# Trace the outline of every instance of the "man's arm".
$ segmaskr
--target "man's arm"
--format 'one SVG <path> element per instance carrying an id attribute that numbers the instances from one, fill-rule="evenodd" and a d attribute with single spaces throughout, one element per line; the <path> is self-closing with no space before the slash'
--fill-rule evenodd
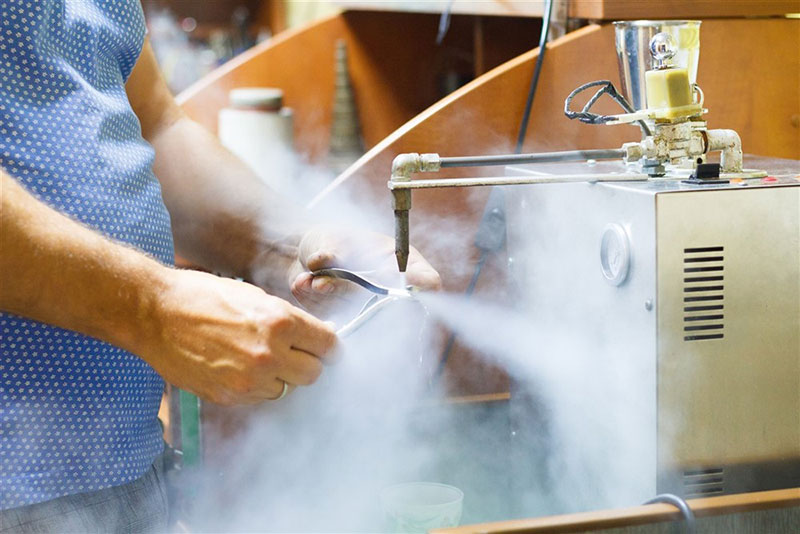
<path id="1" fill-rule="evenodd" d="M 364 258 L 380 256 L 377 262 L 370 262 L 370 269 L 394 265 L 392 240 L 382 235 L 310 227 L 303 209 L 282 198 L 269 188 L 242 162 L 223 147 L 213 135 L 185 116 L 175 102 L 161 75 L 150 44 L 146 42 L 141 55 L 126 85 L 129 100 L 141 122 L 143 135 L 156 150 L 154 171 L 162 185 L 163 197 L 171 216 L 177 253 L 189 260 L 212 271 L 243 277 L 282 296 L 289 290 L 306 305 L 329 293 L 332 287 L 346 285 L 319 278 L 314 279 L 306 272 L 334 265 L 349 266 L 363 262 Z M 439 289 L 439 274 L 412 248 L 406 282 L 427 289 Z"/>
<path id="2" fill-rule="evenodd" d="M 177 253 L 192 262 L 213 271 L 254 280 L 253 266 L 270 266 L 265 279 L 263 268 L 259 271 L 259 284 L 286 295 L 289 283 L 288 272 L 297 258 L 297 248 L 301 235 L 310 228 L 301 208 L 280 197 L 263 183 L 244 163 L 222 146 L 216 138 L 202 127 L 185 116 L 174 100 L 160 73 L 150 43 L 146 42 L 139 59 L 126 85 L 129 100 L 141 123 L 143 136 L 156 149 L 154 171 L 162 186 L 163 198 L 171 217 Z"/>
<path id="3" fill-rule="evenodd" d="M 284 382 L 303 386 L 314 381 L 321 371 L 321 358 L 335 345 L 335 334 L 330 327 L 303 311 L 251 285 L 198 272 L 173 270 L 129 247 L 112 241 L 42 204 L 0 168 L 0 251 L 0 306 L 2 310 L 93 336 L 135 353 L 153 366 L 166 380 L 210 400 L 223 403 L 250 403 L 279 396 Z"/>

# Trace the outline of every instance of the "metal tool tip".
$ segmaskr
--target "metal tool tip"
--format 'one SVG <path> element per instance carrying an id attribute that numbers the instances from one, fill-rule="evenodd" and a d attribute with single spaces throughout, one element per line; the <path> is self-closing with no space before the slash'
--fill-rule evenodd
<path id="1" fill-rule="evenodd" d="M 405 273 L 407 268 L 408 260 L 408 254 L 397 252 L 396 255 L 397 262 L 400 273 Z"/>

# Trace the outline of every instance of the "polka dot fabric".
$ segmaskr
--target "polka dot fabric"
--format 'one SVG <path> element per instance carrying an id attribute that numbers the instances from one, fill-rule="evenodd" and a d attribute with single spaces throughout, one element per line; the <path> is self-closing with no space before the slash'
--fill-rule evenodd
<path id="1" fill-rule="evenodd" d="M 1 0 L 0 5 L 0 166 L 40 200 L 106 235 L 132 245 L 168 264 L 174 260 L 169 219 L 152 168 L 153 150 L 142 138 L 140 125 L 127 100 L 123 85 L 140 54 L 145 32 L 142 10 L 138 0 Z M 164 381 L 143 361 L 131 354 L 91 338 L 4 313 L 0 317 L 0 508 L 6 509 L 126 483 L 142 476 L 163 448 L 157 414 Z"/>

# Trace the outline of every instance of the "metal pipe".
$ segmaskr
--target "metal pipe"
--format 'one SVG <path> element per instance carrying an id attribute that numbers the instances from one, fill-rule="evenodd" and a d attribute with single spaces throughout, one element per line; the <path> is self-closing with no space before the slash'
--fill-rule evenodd
<path id="1" fill-rule="evenodd" d="M 606 174 L 544 175 L 524 177 L 459 178 L 442 180 L 411 180 L 411 175 L 420 172 L 435 172 L 444 167 L 457 167 L 576 161 L 625 158 L 627 150 L 619 149 L 579 150 L 544 153 L 442 158 L 437 154 L 423 154 L 411 153 L 398 155 L 393 161 L 391 177 L 388 186 L 391 191 L 395 223 L 395 253 L 399 271 L 406 272 L 410 251 L 409 238 L 409 212 L 411 208 L 411 190 L 425 188 L 459 187 L 569 182 L 628 181 L 647 180 L 647 175 L 623 174 Z"/>
<path id="2" fill-rule="evenodd" d="M 720 164 L 722 173 L 733 173 L 742 171 L 743 160 L 741 140 L 737 132 L 733 130 L 720 129 L 706 130 L 706 135 L 708 144 L 706 152 L 721 150 Z"/>
<path id="3" fill-rule="evenodd" d="M 411 190 L 392 190 L 392 203 L 394 212 L 395 224 L 395 253 L 398 266 L 400 272 L 405 272 L 407 267 L 410 252 L 409 237 L 409 212 L 411 208 Z M 395 182 L 393 181 L 389 184 L 398 183 L 411 183 L 409 182 Z"/>
<path id="4" fill-rule="evenodd" d="M 512 176 L 439 179 L 427 179 L 395 182 L 391 180 L 388 185 L 390 190 L 394 193 L 416 189 L 485 186 L 520 185 L 533 184 L 558 183 L 569 183 L 618 182 L 647 181 L 648 175 L 644 174 L 631 174 L 610 173 L 606 174 L 580 174 L 558 175 Z"/>
<path id="5" fill-rule="evenodd" d="M 625 158 L 625 151 L 621 149 L 594 149 L 592 150 L 579 150 L 542 153 L 499 155 L 459 157 L 441 157 L 438 163 L 442 168 L 449 167 L 463 167 L 504 165 L 534 163 L 544 163 L 612 159 Z"/>
<path id="6" fill-rule="evenodd" d="M 396 245 L 395 252 L 396 258 L 400 272 L 406 272 L 409 255 L 409 211 L 411 207 L 411 191 L 392 191 L 392 201 L 395 219 L 395 241 Z M 399 155 L 393 160 L 390 184 L 410 181 L 412 174 L 418 172 L 434 172 L 439 170 L 439 154 L 426 154 L 408 153 Z"/>

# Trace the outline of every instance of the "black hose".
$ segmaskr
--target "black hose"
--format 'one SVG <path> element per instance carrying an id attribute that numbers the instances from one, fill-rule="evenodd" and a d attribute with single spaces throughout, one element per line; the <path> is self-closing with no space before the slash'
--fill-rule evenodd
<path id="1" fill-rule="evenodd" d="M 645 505 L 649 504 L 662 503 L 670 504 L 679 509 L 684 519 L 685 530 L 686 534 L 696 534 L 696 520 L 693 512 L 685 500 L 673 494 L 660 494 L 644 503 Z"/>
<path id="2" fill-rule="evenodd" d="M 572 91 L 565 100 L 564 111 L 565 115 L 571 120 L 576 118 L 582 122 L 589 124 L 603 124 L 617 119 L 613 116 L 596 114 L 589 112 L 591 108 L 603 94 L 608 94 L 627 113 L 634 113 L 634 110 L 624 97 L 617 91 L 612 82 L 605 80 L 599 80 L 584 84 Z M 588 89 L 597 86 L 602 86 L 589 100 L 580 112 L 572 111 L 570 106 L 575 96 Z M 651 132 L 646 123 L 642 120 L 636 121 L 643 133 L 644 137 L 650 136 Z"/>
<path id="3" fill-rule="evenodd" d="M 530 85 L 525 109 L 522 118 L 518 135 L 515 151 L 518 154 L 522 152 L 523 143 L 526 135 L 534 98 L 538 84 L 546 49 L 546 44 L 549 34 L 550 20 L 552 12 L 552 0 L 546 0 L 546 5 L 544 10 L 544 14 L 539 44 L 539 52 Z"/>
<path id="4" fill-rule="evenodd" d="M 451 13 L 454 0 L 449 0 L 449 1 L 445 8 L 442 12 L 439 23 L 436 40 L 436 45 L 441 45 L 445 36 L 449 29 L 450 25 Z"/>

